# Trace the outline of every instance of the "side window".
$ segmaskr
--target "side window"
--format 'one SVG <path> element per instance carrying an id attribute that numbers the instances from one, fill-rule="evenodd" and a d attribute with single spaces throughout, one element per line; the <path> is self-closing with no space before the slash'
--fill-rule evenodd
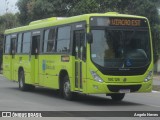
<path id="1" fill-rule="evenodd" d="M 69 52 L 70 50 L 70 40 L 71 36 L 70 32 L 71 34 L 70 30 L 71 32 L 71 27 L 70 26 L 66 26 L 64 27 L 59 27 L 58 29 L 57 44 L 57 50 L 55 51 L 60 52 Z"/>
<path id="2" fill-rule="evenodd" d="M 22 34 L 21 32 L 18 36 L 17 43 L 17 50 L 16 51 L 17 53 L 21 53 L 22 47 Z"/>
<path id="3" fill-rule="evenodd" d="M 29 53 L 30 51 L 30 47 L 31 43 L 30 45 L 31 41 L 31 32 L 27 32 L 23 34 L 23 42 L 22 53 Z"/>
<path id="4" fill-rule="evenodd" d="M 53 52 L 55 49 L 55 44 L 56 30 L 54 29 L 47 29 L 49 30 L 45 30 L 44 33 L 44 37 L 43 48 L 43 52 L 46 53 Z"/>
<path id="5" fill-rule="evenodd" d="M 9 34 L 8 37 L 7 35 L 5 41 L 4 52 L 5 54 L 9 54 L 11 51 L 11 38 Z"/>

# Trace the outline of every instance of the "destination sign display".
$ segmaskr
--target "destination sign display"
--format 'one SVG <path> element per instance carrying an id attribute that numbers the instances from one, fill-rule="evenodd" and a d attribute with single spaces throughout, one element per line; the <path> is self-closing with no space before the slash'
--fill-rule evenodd
<path id="1" fill-rule="evenodd" d="M 124 27 L 122 26 L 127 27 L 148 27 L 148 24 L 146 19 L 134 18 L 118 17 L 92 17 L 90 20 L 91 26 L 115 26 Z"/>
<path id="2" fill-rule="evenodd" d="M 141 26 L 141 22 L 142 20 L 135 19 L 131 19 L 117 18 L 110 18 L 110 25 L 113 26 L 135 26 L 136 27 Z"/>

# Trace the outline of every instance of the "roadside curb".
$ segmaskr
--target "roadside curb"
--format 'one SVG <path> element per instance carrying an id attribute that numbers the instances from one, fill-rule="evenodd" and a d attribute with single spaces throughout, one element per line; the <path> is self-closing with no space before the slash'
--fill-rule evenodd
<path id="1" fill-rule="evenodd" d="M 160 85 L 157 85 L 153 84 L 153 86 L 152 90 L 155 91 L 159 91 L 160 93 Z"/>
<path id="2" fill-rule="evenodd" d="M 160 93 L 160 91 L 156 91 L 152 90 L 152 93 Z"/>

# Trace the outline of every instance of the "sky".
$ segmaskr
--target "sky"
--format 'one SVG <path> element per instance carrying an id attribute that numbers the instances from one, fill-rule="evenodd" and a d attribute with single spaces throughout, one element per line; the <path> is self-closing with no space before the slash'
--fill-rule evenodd
<path id="1" fill-rule="evenodd" d="M 2 15 L 6 13 L 7 12 L 14 13 L 18 12 L 18 8 L 16 6 L 16 2 L 19 0 L 0 0 L 0 15 Z M 7 3 L 8 3 L 8 4 L 7 5 Z M 8 8 L 8 9 L 7 10 L 7 8 Z"/>

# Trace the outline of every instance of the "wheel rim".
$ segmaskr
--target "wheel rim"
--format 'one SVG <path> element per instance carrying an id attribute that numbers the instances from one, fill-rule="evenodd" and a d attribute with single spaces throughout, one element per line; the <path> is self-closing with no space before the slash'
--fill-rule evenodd
<path id="1" fill-rule="evenodd" d="M 65 82 L 64 87 L 64 92 L 65 96 L 69 96 L 70 94 L 70 86 L 69 82 Z"/>

